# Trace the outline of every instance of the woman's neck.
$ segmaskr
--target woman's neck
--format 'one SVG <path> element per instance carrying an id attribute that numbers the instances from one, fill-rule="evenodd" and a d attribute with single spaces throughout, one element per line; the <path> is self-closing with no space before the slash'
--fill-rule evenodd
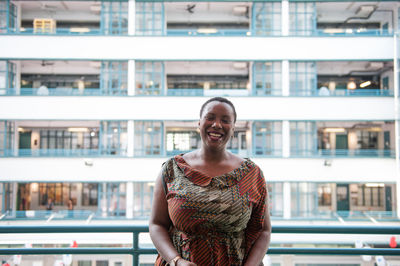
<path id="1" fill-rule="evenodd" d="M 214 163 L 223 161 L 229 158 L 229 154 L 225 149 L 219 150 L 215 150 L 205 149 L 204 147 L 200 148 L 200 149 L 198 154 L 200 158 L 206 162 L 212 162 Z"/>

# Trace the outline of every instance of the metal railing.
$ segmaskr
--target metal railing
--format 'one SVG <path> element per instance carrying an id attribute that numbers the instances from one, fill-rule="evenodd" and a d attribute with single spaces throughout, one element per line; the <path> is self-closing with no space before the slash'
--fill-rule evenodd
<path id="1" fill-rule="evenodd" d="M 0 255 L 48 255 L 71 254 L 117 254 L 132 255 L 132 261 L 134 266 L 139 265 L 139 255 L 152 254 L 157 254 L 156 248 L 143 248 L 139 246 L 139 233 L 149 233 L 149 226 L 129 226 L 105 225 L 95 226 L 89 226 L 0 226 L 0 234 L 20 234 L 33 233 L 37 234 L 60 233 L 133 233 L 132 248 L 32 248 L 0 248 Z M 295 234 L 375 234 L 381 234 L 396 235 L 400 234 L 400 226 L 303 226 L 291 226 L 285 225 L 283 226 L 272 226 L 272 233 Z M 271 247 L 266 254 L 284 254 L 307 255 L 381 255 L 400 256 L 400 249 L 396 248 L 307 248 Z"/>
<path id="2" fill-rule="evenodd" d="M 203 88 L 169 88 L 164 93 L 164 88 L 146 89 L 140 89 L 135 96 L 182 96 L 187 97 L 200 96 L 229 96 L 246 97 L 250 96 L 271 97 L 283 97 L 281 90 L 273 89 L 263 90 L 254 86 L 252 93 L 245 88 L 229 89 L 211 88 L 206 90 Z M 15 88 L 0 88 L 0 96 L 121 96 L 128 97 L 128 93 L 126 89 L 115 88 L 104 90 L 100 88 L 86 88 L 82 90 L 75 88 L 20 88 L 19 94 Z M 357 89 L 353 90 L 343 89 L 337 89 L 333 91 L 323 91 L 316 89 L 299 90 L 295 90 L 290 93 L 289 97 L 392 97 L 394 94 L 393 90 L 369 89 Z"/>
<path id="3" fill-rule="evenodd" d="M 274 30 L 276 31 L 258 29 L 238 28 L 232 28 L 228 29 L 222 28 L 191 28 L 174 29 L 167 29 L 166 34 L 152 34 L 150 35 L 163 36 L 272 36 L 282 36 L 280 30 Z M 393 30 L 377 29 L 343 28 L 332 28 L 330 29 L 312 29 L 301 32 L 293 31 L 290 32 L 290 36 L 310 36 L 314 37 L 323 36 L 331 37 L 336 36 L 393 36 Z M 82 35 L 97 36 L 112 35 L 106 33 L 100 28 L 89 28 L 85 27 L 83 28 L 79 27 L 73 28 L 57 28 L 45 30 L 24 27 L 17 30 L 9 28 L 3 33 L 17 35 L 39 35 L 82 36 Z M 127 29 L 124 29 L 124 32 L 117 35 L 127 35 Z"/>
<path id="4" fill-rule="evenodd" d="M 76 210 L 52 210 L 50 211 L 41 209 L 39 210 L 14 211 L 10 210 L 0 214 L 0 220 L 5 221 L 12 221 L 17 220 L 21 221 L 28 220 L 35 220 L 40 221 L 49 220 L 60 221 L 79 220 L 83 221 L 96 220 L 148 220 L 151 212 L 147 210 L 138 211 L 132 218 L 127 218 L 125 211 L 113 211 L 115 210 L 103 211 L 99 208 L 90 210 L 86 209 Z M 388 222 L 399 222 L 399 218 L 397 216 L 395 211 L 359 211 L 354 210 L 350 211 L 307 211 L 291 214 L 291 220 L 294 221 L 304 220 L 325 221 L 357 221 Z M 283 211 L 273 211 L 271 213 L 271 219 L 278 221 L 283 219 Z"/>

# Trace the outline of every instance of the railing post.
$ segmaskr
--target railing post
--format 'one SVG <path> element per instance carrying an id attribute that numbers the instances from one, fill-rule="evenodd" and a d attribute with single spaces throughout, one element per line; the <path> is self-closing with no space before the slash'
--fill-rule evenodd
<path id="1" fill-rule="evenodd" d="M 138 237 L 139 233 L 136 231 L 134 231 L 133 234 L 133 248 L 132 261 L 132 265 L 134 266 L 138 266 L 139 264 L 139 256 L 137 251 L 138 251 L 139 246 L 139 242 Z"/>

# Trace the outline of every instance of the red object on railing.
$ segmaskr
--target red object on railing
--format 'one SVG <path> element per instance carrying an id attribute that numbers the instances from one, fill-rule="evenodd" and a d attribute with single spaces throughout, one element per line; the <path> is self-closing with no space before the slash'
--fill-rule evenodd
<path id="1" fill-rule="evenodd" d="M 396 248 L 397 246 L 397 244 L 395 236 L 392 236 L 390 239 L 389 247 L 390 246 L 392 248 Z"/>
<path id="2" fill-rule="evenodd" d="M 75 241 L 77 240 L 74 240 L 71 246 L 71 248 L 77 248 L 78 246 L 77 242 Z"/>

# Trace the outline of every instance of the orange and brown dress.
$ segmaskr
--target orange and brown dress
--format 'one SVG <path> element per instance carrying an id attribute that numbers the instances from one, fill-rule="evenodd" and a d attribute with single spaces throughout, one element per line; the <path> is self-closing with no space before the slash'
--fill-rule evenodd
<path id="1" fill-rule="evenodd" d="M 255 241 L 258 237 L 263 227 L 267 193 L 265 180 L 259 167 L 248 158 L 237 168 L 228 173 L 214 177 L 208 176 L 201 172 L 190 167 L 180 154 L 166 161 L 163 167 L 162 174 L 165 186 L 169 214 L 172 224 L 169 233 L 172 241 L 179 254 L 185 259 L 193 262 L 200 266 L 205 265 L 225 266 L 230 265 L 242 265 Z M 166 263 L 159 255 L 154 265 L 165 265 Z"/>

